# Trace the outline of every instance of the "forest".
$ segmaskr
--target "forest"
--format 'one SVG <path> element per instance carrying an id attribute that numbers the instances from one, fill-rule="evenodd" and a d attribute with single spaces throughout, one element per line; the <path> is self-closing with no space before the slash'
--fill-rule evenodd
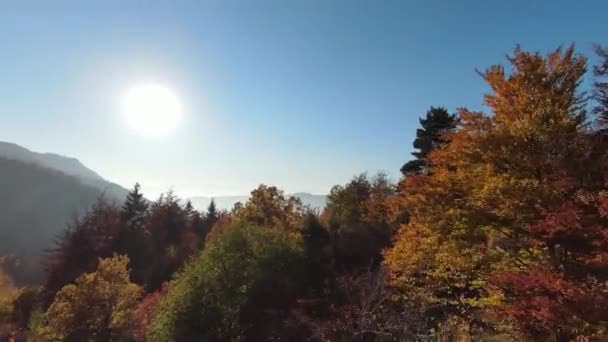
<path id="1" fill-rule="evenodd" d="M 404 156 L 401 179 L 395 183 L 385 173 L 358 175 L 348 182 L 330 189 L 325 208 L 315 211 L 272 185 L 259 185 L 246 203 L 238 203 L 229 211 L 218 210 L 213 202 L 201 213 L 170 191 L 149 202 L 136 183 L 123 203 L 116 204 L 101 197 L 89 210 L 73 220 L 43 257 L 43 282 L 19 287 L 12 283 L 8 255 L 0 276 L 0 338 L 12 341 L 595 341 L 608 339 L 608 96 L 608 50 L 596 45 L 592 63 L 572 45 L 546 54 L 515 48 L 503 64 L 495 64 L 477 72 L 489 88 L 483 96 L 484 112 L 459 108 L 453 113 L 435 103 L 420 119 L 411 160 Z"/>

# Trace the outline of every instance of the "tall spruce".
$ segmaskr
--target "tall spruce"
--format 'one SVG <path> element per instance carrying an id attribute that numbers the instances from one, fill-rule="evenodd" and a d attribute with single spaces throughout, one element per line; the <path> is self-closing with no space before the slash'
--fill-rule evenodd
<path id="1" fill-rule="evenodd" d="M 446 108 L 442 107 L 431 107 L 427 112 L 425 118 L 419 118 L 421 128 L 417 129 L 416 138 L 413 143 L 413 147 L 419 151 L 411 153 L 416 158 L 409 161 L 402 166 L 401 171 L 405 176 L 410 175 L 424 173 L 427 167 L 427 156 L 431 150 L 447 142 L 443 136 L 444 133 L 455 129 L 455 115 L 448 112 Z"/>
<path id="2" fill-rule="evenodd" d="M 207 210 L 205 217 L 205 220 L 214 223 L 217 221 L 219 217 L 219 213 L 216 206 L 215 202 L 216 201 L 212 198 Z"/>
<path id="3" fill-rule="evenodd" d="M 214 198 L 212 198 L 210 203 L 204 216 L 202 222 L 200 235 L 201 235 L 200 243 L 201 247 L 203 245 L 207 235 L 211 230 L 215 224 L 219 219 L 220 213 L 217 209 Z"/>
<path id="4" fill-rule="evenodd" d="M 128 255 L 131 261 L 133 280 L 140 284 L 144 282 L 144 270 L 147 258 L 147 253 L 144 228 L 144 224 L 148 208 L 148 202 L 143 196 L 140 190 L 140 184 L 136 183 L 133 188 L 129 193 L 121 208 L 120 214 L 121 218 L 121 230 L 117 240 L 116 249 L 122 254 Z"/>
<path id="5" fill-rule="evenodd" d="M 608 132 L 608 48 L 598 45 L 594 47 L 596 54 L 600 59 L 600 63 L 593 67 L 593 73 L 595 77 L 594 88 L 594 94 L 595 105 L 593 109 L 595 114 L 598 116 L 597 120 L 602 133 Z"/>
<path id="6" fill-rule="evenodd" d="M 133 231 L 142 227 L 145 219 L 146 212 L 148 208 L 148 204 L 142 193 L 140 191 L 140 184 L 136 183 L 133 188 L 128 194 L 126 199 L 121 209 L 121 218 L 127 230 Z"/>

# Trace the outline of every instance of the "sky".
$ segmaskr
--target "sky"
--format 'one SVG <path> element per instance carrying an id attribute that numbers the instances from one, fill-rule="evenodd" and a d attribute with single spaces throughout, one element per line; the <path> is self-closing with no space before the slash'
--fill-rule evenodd
<path id="1" fill-rule="evenodd" d="M 431 106 L 445 106 L 452 112 L 458 108 L 483 109 L 482 96 L 488 90 L 475 70 L 506 61 L 504 56 L 520 43 L 523 49 L 543 52 L 575 42 L 579 52 L 590 55 L 592 43 L 608 44 L 607 1 L 471 1 L 246 0 L 148 1 L 0 1 L 0 140 L 13 142 L 38 152 L 52 152 L 74 157 L 107 179 L 129 188 L 138 181 L 149 198 L 172 188 L 180 196 L 246 194 L 260 183 L 276 185 L 287 192 L 327 193 L 334 184 L 342 184 L 358 173 L 384 171 L 397 180 L 400 166 L 408 160 L 419 118 Z M 127 128 L 122 100 L 130 87 L 147 82 L 160 83 L 175 92 L 183 107 L 182 123 L 170 134 L 163 137 L 141 136 Z"/>

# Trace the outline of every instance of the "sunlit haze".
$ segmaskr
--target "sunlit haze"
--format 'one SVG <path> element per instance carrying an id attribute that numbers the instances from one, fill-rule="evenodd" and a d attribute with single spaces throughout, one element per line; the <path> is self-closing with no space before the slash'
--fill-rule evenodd
<path id="1" fill-rule="evenodd" d="M 393 179 L 399 179 L 399 167 L 408 159 L 419 118 L 432 105 L 443 105 L 453 112 L 459 107 L 482 109 L 482 93 L 488 89 L 475 71 L 501 61 L 516 45 L 545 52 L 573 41 L 581 52 L 590 53 L 592 43 L 606 38 L 603 11 L 589 9 L 606 5 L 601 1 L 552 1 L 550 5 L 527 1 L 386 1 L 278 1 L 254 1 L 36 2 L 13 2 L 0 5 L 0 39 L 3 43 L 0 55 L 0 140 L 13 142 L 37 152 L 51 152 L 75 158 L 100 175 L 127 188 L 139 181 L 147 196 L 153 197 L 171 188 L 181 195 L 245 195 L 260 183 L 273 184 L 289 192 L 327 193 L 334 184 L 341 184 L 360 172 L 385 170 Z M 148 84 L 156 84 L 159 88 L 145 90 Z"/>
<path id="2" fill-rule="evenodd" d="M 132 129 L 136 132 L 146 136 L 161 137 L 171 134 L 177 127 L 180 122 L 182 114 L 182 106 L 177 97 L 171 90 L 161 84 L 153 83 L 134 86 L 126 92 L 124 100 L 124 109 L 128 125 Z"/>

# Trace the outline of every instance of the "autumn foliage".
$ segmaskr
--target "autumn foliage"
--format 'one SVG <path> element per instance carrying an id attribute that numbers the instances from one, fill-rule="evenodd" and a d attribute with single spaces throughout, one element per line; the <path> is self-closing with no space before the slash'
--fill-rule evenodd
<path id="1" fill-rule="evenodd" d="M 252 191 L 250 199 L 225 212 L 217 209 L 213 201 L 205 213 L 169 192 L 152 201 L 145 200 L 137 184 L 122 205 L 101 200 L 82 216 L 74 219 L 45 257 L 46 277 L 41 290 L 15 288 L 7 275 L 0 274 L 0 337 L 67 340 L 176 341 L 202 340 L 301 341 L 520 340 L 590 341 L 608 337 L 608 141 L 605 134 L 608 114 L 608 52 L 597 46 L 600 63 L 592 68 L 593 89 L 585 89 L 582 82 L 588 67 L 587 59 L 570 46 L 544 54 L 516 49 L 507 58 L 508 66 L 495 65 L 478 72 L 490 91 L 483 97 L 487 113 L 461 108 L 452 114 L 442 107 L 432 107 L 421 120 L 414 144 L 414 159 L 405 164 L 398 185 L 383 172 L 371 177 L 364 173 L 330 189 L 325 207 L 317 210 L 273 186 L 261 185 Z"/>
<path id="2" fill-rule="evenodd" d="M 480 73 L 493 91 L 485 96 L 485 103 L 492 110 L 491 116 L 461 108 L 458 114 L 456 131 L 446 133 L 450 143 L 430 153 L 430 171 L 428 175 L 407 177 L 400 186 L 411 215 L 411 222 L 402 228 L 395 245 L 386 255 L 386 261 L 393 274 L 393 281 L 429 310 L 447 317 L 455 317 L 479 330 L 489 324 L 499 329 L 501 324 L 513 324 L 520 333 L 534 338 L 590 336 L 602 333 L 606 315 L 606 260 L 608 230 L 605 215 L 605 145 L 587 125 L 585 95 L 578 89 L 586 68 L 586 59 L 570 48 L 557 50 L 545 56 L 516 49 L 509 59 L 511 72 L 498 64 Z"/>
<path id="3" fill-rule="evenodd" d="M 65 285 L 57 294 L 47 313 L 49 338 L 54 339 L 74 341 L 93 340 L 113 340 L 120 339 L 124 334 L 131 321 L 135 306 L 140 298 L 141 288 L 129 281 L 128 258 L 123 256 L 117 256 L 112 258 L 100 260 L 98 268 L 96 272 L 85 274 L 77 278 L 74 284 Z"/>

